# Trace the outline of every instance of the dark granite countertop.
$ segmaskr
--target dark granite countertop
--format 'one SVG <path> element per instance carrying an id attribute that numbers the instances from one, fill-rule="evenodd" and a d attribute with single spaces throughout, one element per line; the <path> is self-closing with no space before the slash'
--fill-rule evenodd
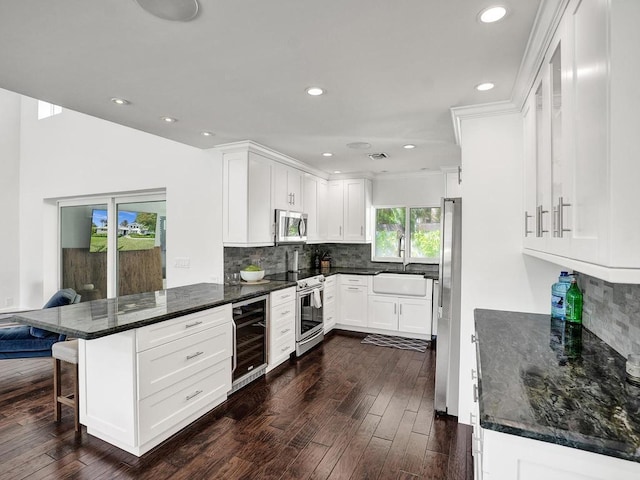
<path id="1" fill-rule="evenodd" d="M 587 329 L 542 315 L 477 309 L 475 315 L 477 345 L 480 424 L 484 428 L 630 460 L 640 463 L 640 388 L 625 382 L 625 359 Z"/>
<path id="2" fill-rule="evenodd" d="M 233 286 L 205 283 L 172 288 L 159 291 L 90 301 L 66 306 L 12 314 L 12 321 L 37 327 L 74 337 L 89 340 L 174 318 L 180 316 L 263 295 L 288 287 L 295 286 L 294 282 L 272 281 L 270 283 L 255 285 L 244 284 Z"/>
<path id="3" fill-rule="evenodd" d="M 389 269 L 371 268 L 334 267 L 328 269 L 303 269 L 296 273 L 290 272 L 267 275 L 266 278 L 277 280 L 282 280 L 293 281 L 310 277 L 316 275 L 322 274 L 326 277 L 338 274 L 365 275 L 371 276 L 383 273 L 388 273 L 414 275 L 420 275 L 426 278 L 437 280 L 439 275 L 438 272 L 428 271 L 412 270 L 406 271 Z"/>

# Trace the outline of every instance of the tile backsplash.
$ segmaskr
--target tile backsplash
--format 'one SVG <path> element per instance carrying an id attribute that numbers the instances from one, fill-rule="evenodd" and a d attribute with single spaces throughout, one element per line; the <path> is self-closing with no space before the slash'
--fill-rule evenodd
<path id="1" fill-rule="evenodd" d="M 583 325 L 590 330 L 625 357 L 631 353 L 640 353 L 640 285 L 624 284 L 614 284 L 580 273 L 578 277 L 579 286 L 584 291 L 583 312 Z"/>
<path id="2" fill-rule="evenodd" d="M 225 273 L 237 272 L 242 268 L 252 263 L 262 265 L 267 275 L 287 271 L 287 261 L 297 249 L 299 253 L 299 265 L 301 269 L 312 268 L 312 263 L 316 252 L 322 254 L 326 252 L 331 256 L 331 265 L 335 267 L 368 268 L 376 268 L 392 270 L 402 269 L 402 264 L 371 261 L 371 244 L 307 244 L 305 245 L 290 245 L 259 247 L 224 247 L 224 269 Z M 414 270 L 434 272 L 438 272 L 438 264 L 409 264 L 406 270 Z"/>

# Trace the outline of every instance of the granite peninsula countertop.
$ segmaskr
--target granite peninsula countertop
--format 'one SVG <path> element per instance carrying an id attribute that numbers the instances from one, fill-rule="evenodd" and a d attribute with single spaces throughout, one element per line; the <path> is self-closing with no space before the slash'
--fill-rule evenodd
<path id="1" fill-rule="evenodd" d="M 245 300 L 296 285 L 294 282 L 280 281 L 272 281 L 266 284 L 252 285 L 243 284 L 234 286 L 206 283 L 177 287 L 159 291 L 96 300 L 60 307 L 17 313 L 12 316 L 9 320 L 78 338 L 89 340 L 163 321 L 230 303 Z"/>
<path id="2" fill-rule="evenodd" d="M 625 382 L 625 359 L 587 329 L 553 319 L 545 315 L 476 309 L 475 314 L 480 423 L 483 428 L 594 452 L 633 461 L 640 462 L 640 388 Z"/>

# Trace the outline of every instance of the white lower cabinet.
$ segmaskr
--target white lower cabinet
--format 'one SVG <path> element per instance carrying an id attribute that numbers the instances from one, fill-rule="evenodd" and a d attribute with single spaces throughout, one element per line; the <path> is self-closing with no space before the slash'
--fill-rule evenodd
<path id="1" fill-rule="evenodd" d="M 269 371 L 286 361 L 295 350 L 295 329 L 296 307 L 296 291 L 295 286 L 287 289 L 272 292 L 270 296 L 270 313 L 268 333 L 268 364 L 267 371 Z"/>
<path id="2" fill-rule="evenodd" d="M 482 463 L 482 472 L 484 480 L 637 480 L 640 476 L 640 463 L 630 461 L 577 449 L 486 429 L 482 429 L 483 442 Z"/>
<path id="3" fill-rule="evenodd" d="M 324 289 L 323 319 L 324 327 L 324 332 L 325 334 L 332 330 L 337 322 L 337 285 L 336 276 L 331 276 L 326 278 Z"/>
<path id="4" fill-rule="evenodd" d="M 346 326 L 353 327 L 367 327 L 367 277 L 356 275 L 340 275 L 339 299 L 340 299 L 339 323 Z"/>
<path id="5" fill-rule="evenodd" d="M 388 330 L 394 333 L 408 334 L 431 335 L 431 323 L 432 314 L 431 301 L 423 299 L 414 299 L 381 295 L 369 295 L 368 308 L 368 321 L 367 326 L 374 329 Z"/>
<path id="6" fill-rule="evenodd" d="M 92 340 L 79 340 L 80 422 L 87 426 L 87 432 L 139 457 L 227 399 L 227 393 L 231 388 L 232 324 L 231 304 Z"/>

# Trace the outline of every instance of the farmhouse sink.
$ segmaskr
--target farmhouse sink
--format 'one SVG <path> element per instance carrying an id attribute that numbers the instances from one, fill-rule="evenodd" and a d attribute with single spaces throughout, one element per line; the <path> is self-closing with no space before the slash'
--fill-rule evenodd
<path id="1" fill-rule="evenodd" d="M 427 289 L 427 279 L 423 276 L 386 273 L 381 273 L 374 276 L 372 287 L 374 293 L 414 296 L 425 296 Z"/>

